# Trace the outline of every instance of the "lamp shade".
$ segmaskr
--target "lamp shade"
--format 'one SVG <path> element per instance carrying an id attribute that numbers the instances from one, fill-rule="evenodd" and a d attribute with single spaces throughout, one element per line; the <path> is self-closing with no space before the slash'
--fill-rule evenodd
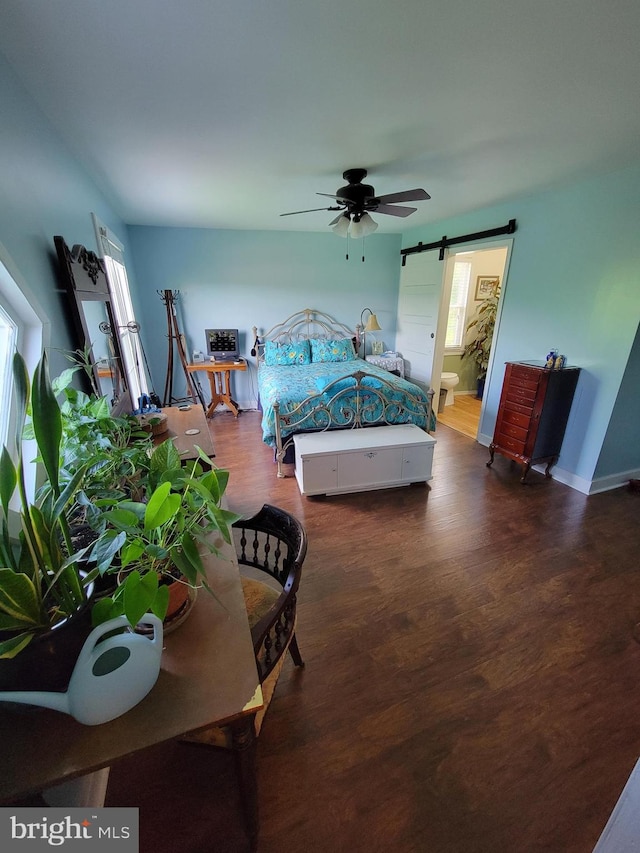
<path id="1" fill-rule="evenodd" d="M 350 231 L 350 236 L 353 238 L 365 237 L 374 232 L 378 228 L 378 224 L 371 218 L 369 214 L 365 212 L 359 218 L 352 221 Z"/>
<path id="2" fill-rule="evenodd" d="M 364 327 L 364 331 L 367 332 L 381 331 L 383 329 L 379 324 L 376 314 L 371 313 L 368 318 L 366 323 Z"/>
<path id="3" fill-rule="evenodd" d="M 350 222 L 349 215 L 345 214 L 340 216 L 337 222 L 332 229 L 333 232 L 338 235 L 346 238 L 349 232 Z"/>

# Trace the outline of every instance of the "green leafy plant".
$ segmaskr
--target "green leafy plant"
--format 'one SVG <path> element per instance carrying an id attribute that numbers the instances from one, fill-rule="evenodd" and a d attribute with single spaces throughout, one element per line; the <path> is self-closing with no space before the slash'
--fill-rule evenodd
<path id="1" fill-rule="evenodd" d="M 96 495 L 104 496 L 108 493 L 122 496 L 133 493 L 136 484 L 149 468 L 149 460 L 153 446 L 150 434 L 142 430 L 137 419 L 130 415 L 112 416 L 107 398 L 96 394 L 88 395 L 71 385 L 73 376 L 79 370 L 87 370 L 80 358 L 80 364 L 64 372 L 52 382 L 54 394 L 64 397 L 61 407 L 63 433 L 61 443 L 61 469 L 68 476 L 84 464 L 87 470 L 82 486 L 81 497 L 88 496 L 89 500 Z"/>
<path id="2" fill-rule="evenodd" d="M 485 379 L 487 371 L 498 307 L 499 296 L 495 293 L 482 302 L 475 316 L 466 328 L 467 334 L 475 328 L 475 337 L 465 345 L 464 356 L 475 362 L 478 368 L 478 379 Z"/>
<path id="3" fill-rule="evenodd" d="M 87 395 L 70 385 L 78 365 L 50 381 L 45 355 L 37 366 L 31 383 L 22 355 L 16 354 L 12 363 L 17 400 L 17 412 L 13 454 L 4 446 L 0 461 L 0 657 L 13 658 L 39 634 L 49 630 L 87 604 L 88 594 L 105 564 L 114 560 L 127 537 L 124 531 L 110 540 L 99 538 L 105 525 L 94 500 L 121 500 L 130 495 L 149 473 L 152 447 L 151 437 L 139 429 L 139 423 L 132 417 L 112 418 L 105 398 Z M 126 581 L 128 607 L 119 611 L 135 614 L 134 626 L 148 609 L 162 618 L 166 610 L 165 592 L 159 588 L 157 572 L 146 569 Z M 23 439 L 35 439 L 37 451 L 36 460 L 47 476 L 32 501 L 27 495 Z M 79 548 L 76 537 L 79 524 L 89 528 L 88 521 L 99 527 L 90 530 L 90 545 Z M 91 616 L 95 625 L 111 617 L 105 605 L 94 606 Z M 99 553 L 100 565 L 86 557 L 93 548 Z M 17 525 L 12 524 L 12 505 L 19 504 Z M 57 396 L 65 396 L 61 406 Z"/>
<path id="4" fill-rule="evenodd" d="M 23 357 L 17 352 L 12 363 L 17 402 L 14 455 L 5 445 L 0 456 L 0 503 L 2 511 L 0 537 L 0 657 L 14 657 L 38 634 L 46 631 L 75 612 L 87 599 L 87 587 L 93 578 L 84 574 L 69 556 L 73 550 L 69 512 L 86 472 L 86 465 L 79 465 L 70 478 L 61 477 L 60 450 L 62 435 L 62 415 L 50 382 L 45 355 L 37 366 L 31 383 Z M 23 447 L 23 433 L 28 411 L 31 415 L 32 429 L 38 450 L 38 456 L 46 472 L 48 486 L 37 500 L 31 501 L 27 493 Z M 15 497 L 19 506 L 19 531 L 15 538 L 11 532 L 11 504 Z"/>
<path id="5" fill-rule="evenodd" d="M 231 524 L 240 517 L 220 505 L 228 482 L 228 471 L 214 468 L 207 456 L 198 448 L 199 458 L 184 465 L 171 439 L 154 449 L 150 457 L 149 470 L 141 486 L 140 500 L 104 498 L 95 502 L 100 512 L 100 535 L 90 554 L 101 573 L 113 571 L 114 565 L 127 576 L 112 596 L 96 604 L 93 618 L 101 622 L 123 612 L 133 625 L 148 608 L 154 610 L 168 601 L 167 582 L 179 576 L 192 586 L 201 586 L 215 596 L 208 583 L 202 557 L 202 552 L 218 553 L 222 542 L 231 543 Z"/>

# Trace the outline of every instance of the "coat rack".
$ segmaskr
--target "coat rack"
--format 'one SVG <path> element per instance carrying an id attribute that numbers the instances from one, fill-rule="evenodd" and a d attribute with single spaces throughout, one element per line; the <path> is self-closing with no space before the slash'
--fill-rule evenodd
<path id="1" fill-rule="evenodd" d="M 185 351 L 184 338 L 179 329 L 175 304 L 180 292 L 165 289 L 164 291 L 157 291 L 166 307 L 167 320 L 168 354 L 167 372 L 164 390 L 163 403 L 164 408 L 177 403 L 189 401 L 201 404 L 205 410 L 204 399 L 201 390 L 195 383 L 187 368 L 187 361 Z M 176 350 L 185 376 L 187 391 L 187 395 L 180 397 L 173 397 L 174 349 Z"/>

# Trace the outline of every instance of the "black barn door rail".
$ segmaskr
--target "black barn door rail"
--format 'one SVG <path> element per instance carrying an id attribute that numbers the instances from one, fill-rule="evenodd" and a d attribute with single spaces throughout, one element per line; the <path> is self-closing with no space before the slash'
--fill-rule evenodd
<path id="1" fill-rule="evenodd" d="M 406 265 L 406 259 L 408 255 L 435 249 L 440 249 L 439 259 L 444 261 L 444 252 L 447 247 L 454 245 L 506 234 L 513 234 L 516 230 L 516 219 L 511 219 L 506 226 L 486 230 L 458 237 L 451 238 L 444 236 L 439 240 L 428 244 L 424 244 L 420 242 L 415 246 L 403 249 L 401 249 L 402 261 L 402 266 Z"/>

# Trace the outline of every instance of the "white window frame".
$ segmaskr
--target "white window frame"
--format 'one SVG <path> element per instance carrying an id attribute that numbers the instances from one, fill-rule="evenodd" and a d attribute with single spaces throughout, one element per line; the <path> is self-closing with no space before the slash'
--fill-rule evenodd
<path id="1" fill-rule="evenodd" d="M 137 408 L 141 396 L 149 393 L 148 379 L 146 374 L 144 356 L 138 326 L 133 308 L 125 263 L 124 248 L 118 238 L 92 213 L 99 253 L 104 260 L 111 299 L 111 304 L 123 362 L 123 366 L 133 411 Z"/>
<path id="2" fill-rule="evenodd" d="M 470 260 L 460 259 L 454 256 L 454 264 L 452 272 L 452 280 L 451 297 L 449 305 L 447 321 L 449 322 L 452 311 L 459 312 L 458 327 L 460 334 L 460 340 L 453 345 L 447 346 L 445 337 L 445 355 L 458 355 L 464 353 L 464 346 L 467 322 L 470 280 L 471 280 L 472 263 Z M 454 290 L 453 286 L 457 267 L 463 265 L 467 266 L 467 277 L 465 297 L 461 304 L 454 306 L 452 301 Z"/>
<path id="3" fill-rule="evenodd" d="M 10 304 L 6 303 L 0 292 L 0 445 L 8 445 L 9 430 L 13 431 L 12 416 L 13 374 L 12 369 L 13 355 L 17 351 L 20 328 Z M 6 271 L 3 266 L 0 275 Z"/>
<path id="4" fill-rule="evenodd" d="M 17 325 L 16 349 L 23 355 L 30 377 L 33 372 L 44 351 L 50 345 L 51 324 L 40 304 L 23 278 L 5 247 L 0 242 L 0 298 L 3 308 Z M 16 419 L 16 409 L 12 370 L 10 374 L 9 405 L 9 416 L 7 420 L 7 448 L 15 461 L 17 452 L 13 441 Z M 37 470 L 37 464 L 25 464 L 25 481 L 27 494 L 31 499 L 35 494 Z M 36 453 L 35 442 L 25 442 L 23 446 L 23 460 L 35 459 Z"/>

